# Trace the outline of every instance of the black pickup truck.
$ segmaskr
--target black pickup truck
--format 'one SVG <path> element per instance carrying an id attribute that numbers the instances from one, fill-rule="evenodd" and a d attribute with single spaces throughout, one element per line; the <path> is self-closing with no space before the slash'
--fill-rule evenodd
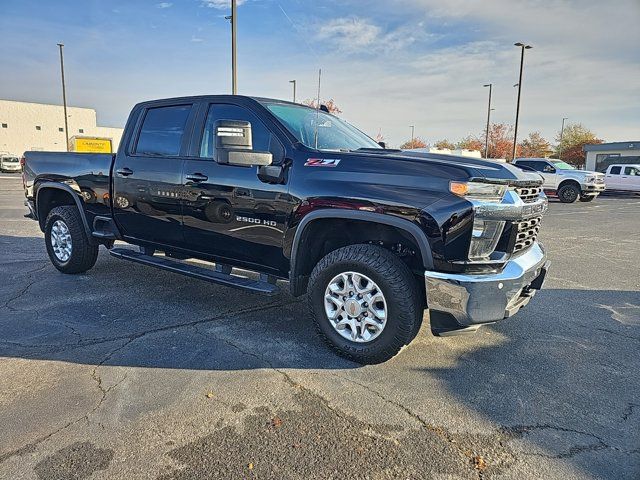
<path id="1" fill-rule="evenodd" d="M 23 161 L 23 182 L 31 217 L 39 222 L 52 264 L 63 273 L 84 273 L 95 264 L 101 244 L 115 257 L 270 296 L 278 290 L 277 280 L 288 280 L 293 296 L 307 295 L 310 311 L 320 335 L 339 353 L 362 363 L 376 363 L 391 358 L 418 333 L 425 309 L 429 308 L 431 331 L 438 336 L 465 333 L 515 314 L 541 288 L 547 268 L 545 252 L 536 239 L 547 201 L 538 177 L 504 163 L 468 158 L 388 149 L 329 112 L 279 100 L 223 95 L 167 99 L 140 103 L 132 108 L 117 155 L 43 152 L 26 152 Z M 138 248 L 115 245 L 117 239 Z"/>

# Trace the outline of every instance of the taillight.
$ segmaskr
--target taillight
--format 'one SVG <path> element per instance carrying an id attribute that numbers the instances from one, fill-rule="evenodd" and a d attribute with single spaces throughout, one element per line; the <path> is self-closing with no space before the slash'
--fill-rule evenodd
<path id="1" fill-rule="evenodd" d="M 26 160 L 24 156 L 23 155 L 20 159 L 20 165 L 23 169 L 24 168 Z"/>

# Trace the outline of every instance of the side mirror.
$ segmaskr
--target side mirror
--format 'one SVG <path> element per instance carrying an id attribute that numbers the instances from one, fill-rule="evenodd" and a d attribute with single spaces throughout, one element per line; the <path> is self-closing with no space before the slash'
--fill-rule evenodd
<path id="1" fill-rule="evenodd" d="M 547 165 L 543 168 L 543 172 L 548 173 L 555 173 L 556 171 L 557 170 L 553 167 L 549 165 Z"/>
<path id="2" fill-rule="evenodd" d="M 228 164 L 242 166 L 260 166 L 271 165 L 273 160 L 271 152 L 254 152 L 252 144 L 252 130 L 250 122 L 234 120 L 219 120 L 214 124 L 215 138 L 216 161 L 221 164 Z"/>
<path id="3" fill-rule="evenodd" d="M 386 143 L 383 141 L 379 141 L 378 144 L 384 149 L 386 149 Z"/>

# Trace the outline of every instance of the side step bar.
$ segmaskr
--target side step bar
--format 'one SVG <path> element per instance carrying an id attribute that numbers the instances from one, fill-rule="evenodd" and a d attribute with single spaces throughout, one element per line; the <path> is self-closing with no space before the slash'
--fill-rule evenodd
<path id="1" fill-rule="evenodd" d="M 144 254 L 130 249 L 120 248 L 113 248 L 108 251 L 114 257 L 154 267 L 217 284 L 228 286 L 266 295 L 273 295 L 277 294 L 279 290 L 275 282 L 254 280 L 247 278 L 231 275 L 229 269 L 218 268 L 213 270 L 193 265 L 181 263 L 164 257 L 158 257 Z"/>

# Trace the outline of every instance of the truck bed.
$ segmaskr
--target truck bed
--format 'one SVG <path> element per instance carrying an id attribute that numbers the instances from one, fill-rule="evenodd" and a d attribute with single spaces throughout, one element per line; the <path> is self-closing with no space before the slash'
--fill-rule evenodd
<path id="1" fill-rule="evenodd" d="M 111 215 L 109 192 L 110 188 L 110 170 L 115 155 L 109 154 L 98 154 L 63 152 L 48 152 L 30 151 L 25 153 L 25 160 L 23 174 L 24 184 L 28 201 L 33 202 L 40 187 L 48 182 L 58 182 L 68 186 L 76 192 L 84 204 L 87 215 L 87 220 L 91 223 L 96 215 Z"/>

